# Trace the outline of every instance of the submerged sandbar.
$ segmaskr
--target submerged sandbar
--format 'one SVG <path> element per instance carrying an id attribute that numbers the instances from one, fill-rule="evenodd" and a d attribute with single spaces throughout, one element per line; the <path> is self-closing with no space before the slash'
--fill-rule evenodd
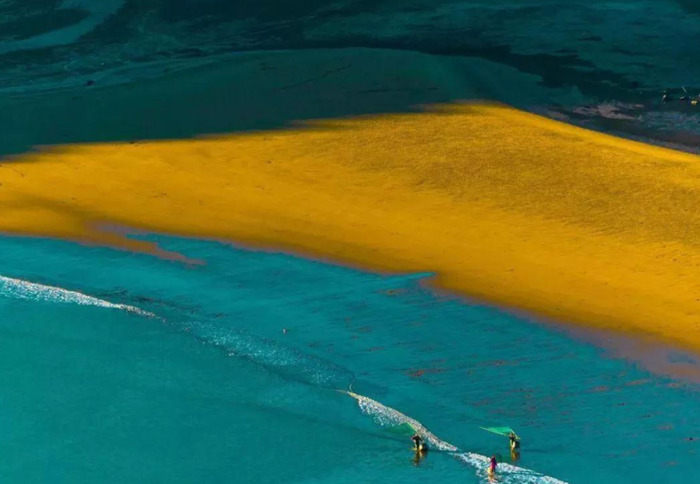
<path id="1" fill-rule="evenodd" d="M 435 271 L 438 285 L 474 297 L 565 321 L 650 335 L 700 351 L 700 172 L 699 157 L 604 135 L 498 105 L 466 104 L 437 107 L 425 113 L 388 115 L 316 122 L 293 128 L 197 139 L 66 145 L 16 157 L 0 165 L 0 231 L 61 237 L 149 250 L 148 246 L 101 229 L 108 223 L 156 231 L 237 241 L 259 246 L 292 250 L 358 265 L 394 271 Z"/>

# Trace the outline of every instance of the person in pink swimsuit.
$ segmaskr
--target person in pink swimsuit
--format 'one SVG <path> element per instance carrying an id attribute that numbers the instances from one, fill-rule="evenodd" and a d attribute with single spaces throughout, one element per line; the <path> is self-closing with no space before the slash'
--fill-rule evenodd
<path id="1" fill-rule="evenodd" d="M 489 469 L 488 472 L 490 476 L 493 476 L 495 473 L 497 465 L 497 461 L 495 455 L 491 457 L 489 465 Z"/>

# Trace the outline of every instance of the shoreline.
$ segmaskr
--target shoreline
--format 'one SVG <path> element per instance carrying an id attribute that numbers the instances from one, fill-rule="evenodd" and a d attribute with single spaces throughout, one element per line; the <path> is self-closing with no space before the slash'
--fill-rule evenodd
<path id="1" fill-rule="evenodd" d="M 589 218 L 585 189 L 568 200 L 557 200 L 572 187 L 550 183 L 543 199 L 526 191 L 540 185 L 541 172 L 524 188 L 513 182 L 527 175 L 533 167 L 513 160 L 510 153 L 487 162 L 472 174 L 466 166 L 439 160 L 446 171 L 433 172 L 435 159 L 424 162 L 395 146 L 404 146 L 421 131 L 431 138 L 446 130 L 445 139 L 430 145 L 447 143 L 464 122 L 473 127 L 486 125 L 486 139 L 502 128 L 501 121 L 522 123 L 540 134 L 538 158 L 554 146 L 567 144 L 567 135 L 587 136 L 607 157 L 617 151 L 636 160 L 627 167 L 629 177 L 648 156 L 670 173 L 669 182 L 686 169 L 700 170 L 694 157 L 588 132 L 502 107 L 471 105 L 430 113 L 334 122 L 329 126 L 186 141 L 70 146 L 22 157 L 1 167 L 3 218 L 0 224 L 2 231 L 87 240 L 99 244 L 119 245 L 129 240 L 95 230 L 95 223 L 107 221 L 144 230 L 244 242 L 249 245 L 285 249 L 386 271 L 435 271 L 438 286 L 464 295 L 541 315 L 556 320 L 659 337 L 700 350 L 700 335 L 689 333 L 696 323 L 698 280 L 677 262 L 679 258 L 696 267 L 700 253 L 692 237 L 673 243 L 659 227 L 616 226 L 618 209 L 633 210 L 624 192 L 615 201 L 622 204 Z M 578 171 L 590 155 L 583 152 L 584 159 L 560 173 L 566 178 L 587 175 Z M 604 170 L 605 177 L 624 178 L 625 164 Z M 391 168 L 384 164 L 387 155 L 409 156 Z M 150 183 L 164 172 L 171 172 L 154 187 Z M 350 153 L 350 160 L 337 162 L 333 157 Z M 127 249 L 148 249 L 131 240 Z M 192 156 L 199 156 L 202 166 L 191 166 Z M 401 139 L 381 146 L 387 136 Z M 646 216 L 647 206 L 639 206 L 637 214 Z M 493 151 L 486 143 L 477 154 Z M 584 203 L 576 213 L 571 203 Z M 597 190 L 585 183 L 576 188 Z M 482 177 L 492 168 L 491 179 Z M 554 145 L 545 140 L 554 135 Z M 368 135 L 375 138 L 365 146 Z"/>
<path id="2" fill-rule="evenodd" d="M 303 53 L 304 66 L 277 55 L 275 66 L 257 57 L 241 65 L 206 68 L 206 78 L 192 79 L 179 75 L 138 85 L 85 92 L 80 100 L 43 99 L 45 116 L 28 116 L 0 139 L 4 153 L 21 153 L 0 162 L 0 232 L 63 238 L 153 253 L 152 245 L 99 229 L 104 223 L 147 231 L 240 242 L 252 247 L 283 250 L 384 271 L 436 273 L 435 285 L 459 294 L 557 321 L 653 337 L 700 352 L 700 300 L 700 213 L 700 167 L 697 156 L 598 133 L 500 105 L 480 103 L 443 105 L 423 112 L 355 115 L 346 108 L 371 106 L 380 111 L 418 103 L 427 91 L 436 101 L 470 89 L 469 78 L 458 76 L 450 64 L 437 73 L 431 56 L 353 50 L 340 60 L 335 52 Z M 398 69 L 423 75 L 410 77 L 421 94 L 393 89 L 366 100 L 355 92 L 392 81 Z M 314 119 L 328 111 L 332 119 L 279 127 L 296 112 L 300 119 Z M 266 97 L 277 103 L 276 109 L 250 120 Z M 36 138 L 60 145 L 26 153 Z M 340 80 L 325 74 L 352 61 Z M 327 106 L 327 102 L 353 90 L 340 105 Z M 9 117 L 24 105 L 15 100 L 5 115 Z M 316 69 L 316 76 L 299 77 L 310 64 Z M 139 132 L 162 141 L 135 141 Z M 73 123 L 60 124 L 61 116 L 72 116 Z M 475 99 L 481 91 L 478 82 L 472 86 Z M 532 86 L 532 99 L 543 96 Z M 231 95 L 232 78 L 238 91 Z M 279 90 L 295 83 L 300 88 Z M 386 64 L 374 70 L 378 59 Z"/>
<path id="3" fill-rule="evenodd" d="M 198 81 L 191 82 L 187 77 L 204 77 L 218 87 L 225 81 L 236 83 L 233 73 L 246 78 L 260 76 L 262 90 L 251 90 L 250 79 L 244 79 L 242 100 L 262 101 L 259 91 L 271 88 L 275 90 L 300 87 L 310 81 L 318 81 L 330 74 L 332 79 L 346 83 L 345 90 L 326 85 L 321 88 L 326 95 L 332 91 L 336 97 L 350 96 L 356 102 L 359 93 L 346 91 L 356 82 L 372 84 L 376 87 L 359 92 L 373 95 L 372 104 L 361 103 L 357 108 L 334 102 L 330 109 L 307 109 L 296 106 L 292 113 L 285 106 L 275 115 L 268 111 L 256 121 L 221 122 L 222 117 L 216 112 L 217 122 L 189 135 L 282 128 L 299 120 L 321 120 L 338 117 L 420 111 L 423 106 L 457 101 L 486 100 L 509 105 L 524 111 L 614 136 L 690 153 L 698 154 L 696 130 L 670 129 L 678 119 L 659 124 L 655 117 L 666 115 L 694 115 L 698 109 L 661 103 L 647 91 L 634 103 L 586 97 L 575 88 L 545 87 L 536 75 L 520 71 L 510 65 L 480 57 L 440 55 L 400 49 L 359 47 L 264 50 L 248 50 L 213 54 L 199 58 L 159 60 L 113 68 L 49 87 L 0 89 L 0 108 L 14 112 L 22 103 L 53 111 L 68 109 L 71 103 L 79 117 L 85 117 L 86 103 L 109 104 L 110 109 L 124 115 L 135 116 L 128 107 L 110 100 L 102 94 L 122 96 L 129 91 L 146 91 L 155 85 L 172 92 L 149 93 L 156 98 L 176 96 L 173 86 L 185 91 L 185 96 L 191 96 Z M 311 71 L 319 70 L 318 78 L 312 78 L 286 86 L 269 86 L 268 71 L 283 80 L 296 73 L 278 70 L 277 62 L 302 65 Z M 336 75 L 358 59 L 370 69 L 366 72 Z M 76 140 L 51 139 L 47 142 L 30 135 L 25 148 Z M 385 62 L 398 71 L 409 69 L 418 82 L 410 87 L 410 79 L 395 76 Z M 232 106 L 229 100 L 223 100 L 227 109 L 249 113 L 250 106 Z M 113 141 L 91 131 L 84 141 Z M 137 133 L 125 134 L 120 139 L 154 139 L 152 132 L 140 138 Z M 0 133 L 0 157 L 8 154 Z M 649 125 L 639 119 L 645 114 L 655 122 Z M 260 73 L 249 64 L 260 63 Z M 206 97 L 202 101 L 209 106 L 214 102 Z M 511 87 L 515 82 L 519 87 L 516 93 Z M 289 101 L 283 96 L 274 103 Z M 133 71 L 136 77 L 123 75 Z M 163 137 L 158 129 L 155 138 Z M 24 130 L 33 131 L 30 124 Z M 26 136 L 14 134 L 18 139 Z"/>

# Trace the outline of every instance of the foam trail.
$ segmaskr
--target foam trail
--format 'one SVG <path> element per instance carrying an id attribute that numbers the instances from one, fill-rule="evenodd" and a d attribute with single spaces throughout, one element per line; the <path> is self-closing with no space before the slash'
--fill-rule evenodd
<path id="1" fill-rule="evenodd" d="M 74 304 L 123 310 L 147 317 L 154 318 L 158 318 L 155 314 L 141 309 L 137 307 L 123 304 L 116 304 L 77 292 L 56 287 L 39 284 L 3 276 L 0 276 L 0 296 L 8 296 L 18 299 L 49 302 L 60 303 L 70 303 Z"/>
<path id="2" fill-rule="evenodd" d="M 443 451 L 453 453 L 456 458 L 476 469 L 476 474 L 486 482 L 489 482 L 488 478 L 487 469 L 489 458 L 479 454 L 462 451 L 455 446 L 440 439 L 417 421 L 392 408 L 386 406 L 370 398 L 349 391 L 339 390 L 357 400 L 359 406 L 363 413 L 370 415 L 380 426 L 393 426 L 405 423 L 410 424 L 424 440 L 428 442 L 432 448 Z M 503 483 L 544 484 L 566 484 L 565 482 L 530 470 L 504 463 L 499 463 L 497 471 L 497 481 Z"/>
<path id="3" fill-rule="evenodd" d="M 240 329 L 217 326 L 211 323 L 190 321 L 183 326 L 184 330 L 191 333 L 204 342 L 212 344 L 225 350 L 229 356 L 243 358 L 285 377 L 299 382 L 331 388 L 350 384 L 355 378 L 354 373 L 329 361 L 313 355 L 307 354 L 269 339 L 256 336 Z"/>

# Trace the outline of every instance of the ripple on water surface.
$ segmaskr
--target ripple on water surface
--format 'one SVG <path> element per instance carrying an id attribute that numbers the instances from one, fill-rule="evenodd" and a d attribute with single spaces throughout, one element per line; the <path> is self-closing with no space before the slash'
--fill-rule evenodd
<path id="1" fill-rule="evenodd" d="M 104 482 L 162 480 L 189 482 L 203 476 L 249 482 L 274 482 L 283 479 L 310 482 L 350 482 L 379 480 L 484 482 L 485 455 L 507 454 L 507 441 L 478 429 L 484 425 L 509 425 L 523 437 L 523 453 L 516 467 L 502 466 L 501 482 L 556 482 L 553 477 L 570 482 L 664 482 L 695 475 L 700 396 L 694 384 L 653 374 L 594 345 L 514 315 L 432 290 L 428 275 L 380 275 L 278 253 L 253 251 L 218 243 L 156 237 L 162 247 L 208 262 L 200 267 L 117 251 L 32 239 L 0 238 L 0 350 L 9 363 L 1 371 L 0 450 L 12 460 L 0 461 L 0 472 L 14 482 L 38 482 L 57 473 L 75 482 L 91 477 Z M 438 448 L 415 468 L 407 439 L 388 431 L 387 421 L 412 422 Z M 669 364 L 696 365 L 695 360 L 675 357 Z M 44 465 L 31 466 L 31 455 L 41 455 Z M 335 391 L 352 389 L 355 399 Z M 99 473 L 112 465 L 109 477 Z M 135 473 L 146 460 L 146 471 Z"/>

